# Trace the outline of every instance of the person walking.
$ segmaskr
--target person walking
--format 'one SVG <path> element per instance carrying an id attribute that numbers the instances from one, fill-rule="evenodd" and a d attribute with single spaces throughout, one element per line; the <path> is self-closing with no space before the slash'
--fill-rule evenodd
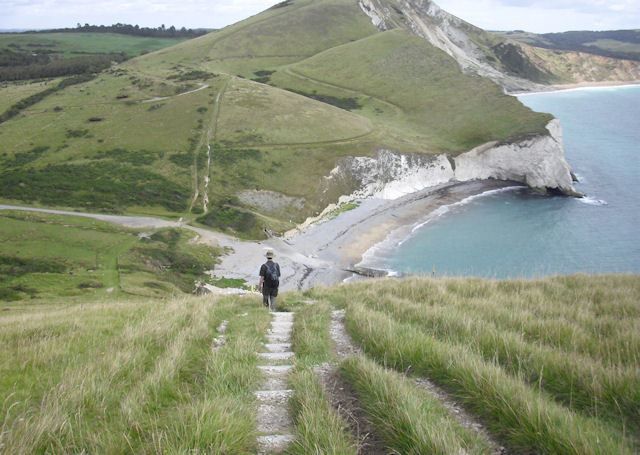
<path id="1" fill-rule="evenodd" d="M 259 277 L 260 275 L 259 289 L 261 290 L 263 297 L 263 304 L 272 311 L 276 311 L 276 298 L 278 294 L 279 281 L 281 276 L 279 264 L 273 261 L 274 253 L 271 249 L 266 252 L 267 262 L 260 267 Z"/>

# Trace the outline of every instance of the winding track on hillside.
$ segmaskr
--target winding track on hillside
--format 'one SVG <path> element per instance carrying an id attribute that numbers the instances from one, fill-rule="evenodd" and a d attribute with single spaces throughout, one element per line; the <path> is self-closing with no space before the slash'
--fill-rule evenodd
<path id="1" fill-rule="evenodd" d="M 283 72 L 288 75 L 311 83 L 329 88 L 351 93 L 357 96 L 364 96 L 375 100 L 389 107 L 394 110 L 396 116 L 400 116 L 404 114 L 404 112 L 400 106 L 365 92 L 356 90 L 342 86 L 319 80 L 303 74 L 298 71 L 296 71 L 290 67 L 286 67 Z"/>

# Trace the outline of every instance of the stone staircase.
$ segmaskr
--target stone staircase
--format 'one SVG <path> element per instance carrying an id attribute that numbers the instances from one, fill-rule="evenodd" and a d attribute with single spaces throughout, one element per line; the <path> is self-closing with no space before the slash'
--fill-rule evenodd
<path id="1" fill-rule="evenodd" d="M 291 350 L 291 336 L 294 314 L 286 312 L 272 312 L 273 317 L 270 329 L 267 336 L 268 341 L 265 345 L 267 352 L 257 353 L 262 363 L 259 367 L 264 374 L 265 380 L 261 390 L 254 392 L 259 403 L 257 418 L 258 442 L 258 454 L 264 454 L 280 453 L 294 440 L 293 429 L 293 424 L 289 411 L 289 400 L 293 394 L 292 390 L 287 388 L 287 377 L 292 368 L 291 363 L 295 355 Z"/>

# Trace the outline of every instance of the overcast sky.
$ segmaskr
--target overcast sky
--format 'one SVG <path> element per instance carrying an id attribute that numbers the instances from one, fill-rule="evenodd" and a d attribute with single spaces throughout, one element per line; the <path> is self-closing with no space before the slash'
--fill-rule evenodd
<path id="1" fill-rule="evenodd" d="M 278 2 L 273 0 L 0 0 L 0 29 L 73 27 L 77 23 L 103 24 L 122 23 L 138 24 L 142 26 L 158 26 L 162 24 L 189 27 L 220 28 L 254 14 Z M 521 29 L 540 33 L 571 30 L 600 30 L 640 28 L 640 0 L 438 0 L 438 4 L 446 10 L 480 27 L 493 30 L 506 30 Z"/>

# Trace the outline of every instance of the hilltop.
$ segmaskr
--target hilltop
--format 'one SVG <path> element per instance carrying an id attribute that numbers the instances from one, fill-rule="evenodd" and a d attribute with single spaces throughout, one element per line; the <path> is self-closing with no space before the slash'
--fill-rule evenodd
<path id="1" fill-rule="evenodd" d="M 505 37 L 537 47 L 549 49 L 580 52 L 613 58 L 640 61 L 640 30 L 587 31 L 573 31 L 558 33 L 551 33 L 537 34 L 518 30 L 516 31 L 496 32 Z"/>

